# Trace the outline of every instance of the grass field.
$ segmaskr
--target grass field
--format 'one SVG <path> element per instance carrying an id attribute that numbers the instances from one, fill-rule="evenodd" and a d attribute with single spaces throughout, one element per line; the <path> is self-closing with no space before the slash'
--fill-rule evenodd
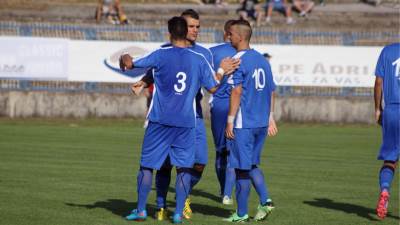
<path id="1" fill-rule="evenodd" d="M 136 196 L 136 179 L 142 139 L 144 131 L 141 121 L 127 120 L 16 120 L 0 119 L 0 225 L 99 225 L 136 224 L 124 220 L 124 216 L 135 206 Z M 277 207 L 273 213 L 267 220 L 258 224 L 281 225 L 311 225 L 330 224 L 334 225 L 381 224 L 399 224 L 399 188 L 398 169 L 393 185 L 388 218 L 383 221 L 377 220 L 374 210 L 378 195 L 378 173 L 381 163 L 376 160 L 376 155 L 380 142 L 380 130 L 375 126 L 351 125 L 341 125 L 280 124 L 280 132 L 278 136 L 267 141 L 262 159 L 262 168 L 265 174 L 271 195 Z M 209 136 L 209 164 L 202 179 L 192 194 L 194 217 L 188 224 L 228 224 L 220 220 L 230 215 L 235 207 L 226 207 L 219 203 L 218 187 L 213 167 L 214 157 L 213 145 Z M 250 201 L 250 215 L 254 216 L 258 200 L 253 188 Z M 155 192 L 151 191 L 148 208 L 150 215 L 154 216 Z M 170 222 L 157 222 L 151 216 L 144 224 L 170 224 Z M 173 210 L 173 190 L 171 185 L 171 194 L 167 197 Z"/>

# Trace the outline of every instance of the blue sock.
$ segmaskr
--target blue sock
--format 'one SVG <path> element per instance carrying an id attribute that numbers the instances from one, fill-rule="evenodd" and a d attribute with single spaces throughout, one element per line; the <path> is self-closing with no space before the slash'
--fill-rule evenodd
<path id="1" fill-rule="evenodd" d="M 137 208 L 139 212 L 145 210 L 146 208 L 147 198 L 152 186 L 152 169 L 141 167 L 138 173 L 137 181 L 137 185 L 138 199 Z"/>
<path id="2" fill-rule="evenodd" d="M 248 200 L 250 193 L 251 181 L 249 175 L 249 171 L 247 170 L 240 170 L 236 169 L 236 196 L 238 208 L 237 207 L 237 212 L 238 216 L 242 217 L 248 213 Z"/>
<path id="3" fill-rule="evenodd" d="M 233 188 L 235 184 L 236 178 L 235 169 L 233 168 L 227 168 L 226 171 L 225 182 L 224 197 L 225 195 L 231 197 L 232 197 Z"/>
<path id="4" fill-rule="evenodd" d="M 200 181 L 202 174 L 202 172 L 197 171 L 193 168 L 191 168 L 191 173 L 190 171 L 191 176 L 190 185 L 189 193 L 190 193 L 194 186 Z"/>
<path id="5" fill-rule="evenodd" d="M 390 187 L 393 179 L 394 173 L 394 172 L 393 168 L 387 166 L 383 166 L 381 170 L 380 169 L 380 174 L 379 178 L 380 186 L 381 191 L 385 190 L 390 191 Z"/>
<path id="6" fill-rule="evenodd" d="M 168 190 L 170 184 L 171 178 L 171 173 L 172 167 L 162 167 L 161 169 L 157 171 L 155 180 L 156 182 L 156 188 L 157 194 L 156 201 L 157 207 L 158 209 L 162 208 L 166 208 L 166 201 Z"/>
<path id="7" fill-rule="evenodd" d="M 179 168 L 178 170 L 177 168 L 176 187 L 176 203 L 175 214 L 179 214 L 182 215 L 183 210 L 185 201 L 188 196 L 189 192 L 191 179 L 190 170 L 189 168 Z"/>
<path id="8" fill-rule="evenodd" d="M 226 165 L 226 157 L 224 157 L 225 154 L 217 151 L 216 154 L 215 165 L 215 169 L 219 184 L 220 184 L 220 195 L 223 195 L 224 193 L 225 185 Z"/>
<path id="9" fill-rule="evenodd" d="M 254 166 L 250 172 L 250 175 L 252 183 L 255 189 L 259 196 L 260 203 L 261 205 L 265 205 L 267 203 L 267 199 L 269 198 L 267 186 L 265 182 L 264 176 L 263 173 L 258 167 Z"/>

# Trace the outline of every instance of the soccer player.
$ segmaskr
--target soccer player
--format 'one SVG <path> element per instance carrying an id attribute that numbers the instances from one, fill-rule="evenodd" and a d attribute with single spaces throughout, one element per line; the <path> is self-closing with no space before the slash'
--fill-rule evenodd
<path id="1" fill-rule="evenodd" d="M 229 100 L 231 89 L 231 84 L 228 83 L 228 76 L 221 80 L 218 90 L 212 96 L 210 102 L 211 126 L 216 152 L 215 165 L 215 169 L 220 186 L 220 194 L 222 197 L 222 203 L 228 205 L 233 204 L 232 196 L 232 192 L 235 181 L 235 172 L 233 168 L 227 168 L 227 160 L 229 152 L 226 146 L 225 130 L 227 117 L 229 108 Z M 235 20 L 228 20 L 224 26 L 224 43 L 210 48 L 211 53 L 212 51 L 214 65 L 219 65 L 222 60 L 227 57 L 233 57 L 237 52 L 235 48 L 231 44 L 228 37 L 229 29 Z"/>
<path id="2" fill-rule="evenodd" d="M 380 194 L 376 210 L 377 216 L 382 219 L 386 218 L 391 184 L 393 179 L 396 167 L 398 163 L 400 150 L 400 43 L 395 43 L 385 46 L 380 55 L 377 64 L 375 73 L 376 77 L 374 89 L 375 111 L 375 119 L 382 127 L 382 143 L 378 157 L 378 160 L 383 160 L 383 166 L 382 166 L 379 174 Z"/>
<path id="3" fill-rule="evenodd" d="M 137 179 L 138 205 L 126 218 L 130 220 L 145 220 L 147 216 L 146 208 L 147 196 L 151 189 L 153 168 L 159 170 L 167 158 L 177 168 L 176 189 L 176 207 L 173 218 L 173 223 L 181 223 L 184 203 L 189 191 L 191 175 L 190 171 L 194 164 L 195 148 L 195 128 L 196 122 L 194 104 L 197 91 L 202 85 L 211 92 L 215 92 L 217 84 L 214 78 L 214 71 L 210 65 L 203 56 L 187 48 L 186 36 L 187 32 L 187 25 L 186 20 L 180 17 L 174 17 L 167 22 L 172 46 L 159 49 L 142 58 L 138 59 L 133 62 L 131 57 L 127 54 L 121 56 L 120 65 L 121 70 L 131 69 L 135 67 L 154 68 L 154 76 L 155 92 L 148 116 L 149 122 L 143 141 L 140 168 Z"/>
<path id="4" fill-rule="evenodd" d="M 204 96 L 200 88 L 196 96 L 196 144 L 195 163 L 193 167 L 190 171 L 191 176 L 191 183 L 189 193 L 194 186 L 199 182 L 208 159 L 206 134 L 201 105 L 201 101 Z M 171 177 L 172 166 L 167 161 L 156 173 L 156 185 L 157 195 L 156 202 L 158 211 L 156 216 L 158 220 L 165 220 L 167 217 L 166 204 L 166 200 Z M 187 42 L 188 48 L 205 56 L 206 60 L 212 64 L 212 56 L 209 50 L 199 45 L 195 42 L 197 38 L 199 30 L 199 15 L 194 10 L 190 9 L 182 12 L 182 17 L 186 19 L 188 26 Z M 217 62 L 221 69 L 219 73 L 216 73 L 218 77 L 222 77 L 224 74 L 230 74 L 239 66 L 240 60 L 235 60 L 228 58 Z M 133 89 L 140 89 L 140 87 L 145 86 L 153 82 L 152 76 L 147 76 L 142 78 L 141 82 L 135 83 Z M 190 207 L 190 199 L 186 198 L 183 215 L 186 219 L 190 219 L 192 215 L 192 211 Z M 169 44 L 165 44 L 164 47 L 171 45 Z"/>
<path id="5" fill-rule="evenodd" d="M 208 148 L 206 136 L 206 129 L 204 123 L 201 102 L 203 95 L 202 90 L 199 88 L 196 98 L 196 144 L 195 163 L 193 167 L 190 171 L 191 177 L 191 182 L 189 194 L 193 188 L 200 180 L 206 164 L 208 160 Z M 189 46 L 188 48 L 203 55 L 211 65 L 213 62 L 213 57 L 210 50 L 196 43 L 199 32 L 200 24 L 200 18 L 198 13 L 192 9 L 189 9 L 184 11 L 181 15 L 187 21 L 188 29 L 187 39 Z M 170 181 L 171 173 L 171 166 L 167 165 L 158 170 L 156 176 L 157 202 L 157 207 L 159 210 L 156 217 L 160 220 L 166 219 L 166 198 Z M 228 74 L 238 67 L 240 60 L 225 59 L 217 64 L 222 70 L 216 74 L 224 75 L 224 72 Z M 190 207 L 190 198 L 186 198 L 183 214 L 186 219 L 190 219 L 192 215 L 192 211 Z"/>
<path id="6" fill-rule="evenodd" d="M 240 57 L 241 61 L 241 65 L 234 73 L 232 79 L 233 87 L 231 93 L 225 136 L 229 139 L 227 145 L 230 150 L 229 161 L 229 167 L 234 168 L 236 175 L 236 191 L 237 211 L 229 218 L 225 221 L 236 222 L 249 221 L 248 210 L 248 198 L 252 181 L 260 198 L 260 204 L 254 219 L 258 221 L 266 218 L 273 208 L 272 202 L 269 198 L 267 188 L 265 184 L 263 172 L 257 166 L 260 162 L 260 157 L 267 133 L 272 136 L 277 132 L 275 123 L 270 113 L 273 109 L 271 106 L 271 101 L 275 88 L 270 65 L 261 54 L 250 48 L 249 44 L 252 32 L 250 24 L 246 21 L 242 20 L 238 20 L 233 23 L 230 29 L 229 35 L 232 45 L 237 49 L 238 53 L 234 57 Z"/>

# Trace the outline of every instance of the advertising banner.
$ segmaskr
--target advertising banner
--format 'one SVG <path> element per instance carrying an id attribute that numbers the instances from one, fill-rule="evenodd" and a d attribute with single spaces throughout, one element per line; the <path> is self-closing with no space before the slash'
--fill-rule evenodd
<path id="1" fill-rule="evenodd" d="M 0 38 L 0 78 L 45 79 L 65 79 L 69 81 L 96 82 L 136 82 L 145 73 L 145 69 L 136 69 L 126 72 L 119 71 L 119 56 L 124 53 L 130 53 L 134 58 L 145 55 L 159 47 L 164 43 L 140 42 L 93 41 L 82 41 L 47 38 Z M 382 47 L 332 46 L 319 46 L 309 45 L 305 46 L 295 45 L 254 45 L 250 46 L 261 53 L 269 53 L 272 57 L 270 61 L 276 85 L 293 86 L 316 86 L 339 87 L 372 87 L 374 83 L 374 73 L 376 62 Z M 204 47 L 210 47 L 215 44 L 205 44 Z"/>
<path id="2" fill-rule="evenodd" d="M 67 80 L 68 76 L 68 45 L 69 39 L 41 38 L 7 37 L 0 37 L 0 78 L 13 79 L 29 79 L 52 80 Z"/>

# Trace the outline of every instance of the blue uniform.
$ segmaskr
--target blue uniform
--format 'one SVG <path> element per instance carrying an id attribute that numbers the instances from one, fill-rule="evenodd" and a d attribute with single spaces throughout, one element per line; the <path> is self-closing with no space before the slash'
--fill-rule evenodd
<path id="1" fill-rule="evenodd" d="M 196 96 L 196 114 L 197 112 L 196 120 L 196 144 L 195 163 L 206 165 L 208 161 L 208 149 L 206 131 L 205 125 L 204 123 L 202 110 L 201 101 L 203 97 L 203 93 L 201 89 L 199 89 Z M 195 43 L 188 49 L 190 49 L 198 53 L 202 54 L 209 63 L 213 66 L 213 56 L 210 51 L 210 50 Z"/>
<path id="2" fill-rule="evenodd" d="M 229 101 L 231 89 L 232 82 L 228 82 L 229 77 L 224 76 L 220 83 L 218 90 L 212 95 L 210 102 L 211 124 L 212 134 L 213 132 L 214 143 L 217 151 L 220 152 L 226 148 L 225 129 L 226 125 L 226 121 L 229 109 Z M 216 69 L 219 66 L 222 60 L 227 57 L 233 57 L 237 52 L 235 48 L 229 43 L 224 43 L 210 48 L 214 58 L 214 65 Z"/>
<path id="3" fill-rule="evenodd" d="M 217 85 L 212 67 L 202 55 L 186 48 L 180 48 L 171 46 L 162 48 L 151 53 L 147 56 L 134 61 L 135 67 L 150 67 L 154 69 L 154 78 L 155 84 L 153 98 L 149 111 L 148 118 L 150 122 L 145 134 L 142 150 L 141 166 L 150 168 L 159 169 L 166 158 L 169 155 L 173 165 L 180 167 L 192 167 L 194 162 L 194 157 L 196 117 L 196 109 L 195 96 L 202 85 L 209 90 Z"/>
<path id="4" fill-rule="evenodd" d="M 396 161 L 399 159 L 400 147 L 400 43 L 395 43 L 385 47 L 382 51 L 379 57 L 376 68 L 375 75 L 383 79 L 383 102 L 384 107 L 382 115 L 382 133 L 383 131 L 382 139 L 383 139 L 378 158 L 380 160 Z"/>
<path id="5" fill-rule="evenodd" d="M 235 139 L 229 141 L 228 145 L 231 151 L 229 158 L 230 167 L 246 170 L 250 170 L 253 164 L 258 166 L 263 145 L 265 141 L 269 120 L 271 97 L 272 93 L 275 89 L 275 84 L 273 80 L 272 73 L 270 65 L 260 53 L 252 49 L 239 51 L 235 57 L 240 57 L 241 61 L 241 65 L 233 75 L 233 86 L 242 85 L 242 93 L 240 101 L 240 105 L 234 123 L 234 129 Z"/>

